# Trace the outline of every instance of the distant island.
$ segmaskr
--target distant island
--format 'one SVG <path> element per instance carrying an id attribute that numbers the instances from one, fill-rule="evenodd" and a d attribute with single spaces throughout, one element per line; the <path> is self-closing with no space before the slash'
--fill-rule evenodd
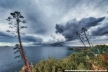
<path id="1" fill-rule="evenodd" d="M 91 48 L 89 47 L 85 47 L 87 48 L 81 47 L 74 48 L 76 47 L 72 48 L 68 48 L 68 50 L 87 50 Z"/>
<path id="2" fill-rule="evenodd" d="M 5 46 L 3 47 L 10 47 L 7 45 Z"/>

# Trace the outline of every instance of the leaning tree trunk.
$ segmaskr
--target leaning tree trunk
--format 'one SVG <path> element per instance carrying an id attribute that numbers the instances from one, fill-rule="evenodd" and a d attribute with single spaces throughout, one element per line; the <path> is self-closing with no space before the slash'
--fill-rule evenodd
<path id="1" fill-rule="evenodd" d="M 18 37 L 19 42 L 21 51 L 22 53 L 23 59 L 25 63 L 27 72 L 31 72 L 28 61 L 25 54 L 22 44 L 20 35 L 19 28 L 19 20 L 17 18 L 17 23 L 18 23 L 17 27 Z"/>
<path id="2" fill-rule="evenodd" d="M 85 48 L 86 48 L 86 47 L 80 36 L 81 35 L 78 35 Z"/>
<path id="3" fill-rule="evenodd" d="M 87 40 L 90 47 L 91 49 L 91 46 L 88 38 L 87 37 L 86 32 L 85 34 L 85 30 L 84 33 Z"/>

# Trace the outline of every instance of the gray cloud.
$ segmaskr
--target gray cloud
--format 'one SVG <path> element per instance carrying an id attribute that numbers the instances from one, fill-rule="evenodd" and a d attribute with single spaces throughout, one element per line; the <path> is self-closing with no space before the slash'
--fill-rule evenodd
<path id="1" fill-rule="evenodd" d="M 27 41 L 34 42 L 42 42 L 43 40 L 42 39 L 38 37 L 28 36 L 23 36 L 22 39 Z"/>
<path id="2" fill-rule="evenodd" d="M 0 36 L 11 38 L 13 38 L 13 36 L 3 32 L 0 32 Z"/>
<path id="3" fill-rule="evenodd" d="M 105 18 L 105 17 L 98 18 L 90 17 L 88 18 L 84 18 L 79 21 L 78 21 L 75 19 L 72 20 L 66 23 L 66 25 L 56 24 L 56 33 L 61 33 L 67 40 L 67 41 L 71 40 L 75 40 L 77 38 L 76 33 L 76 32 L 80 32 L 83 27 L 89 29 L 91 27 L 95 26 L 99 24 L 99 22 L 103 21 Z"/>
<path id="4" fill-rule="evenodd" d="M 14 37 L 14 35 L 11 35 L 4 32 L 0 32 L 0 42 L 14 42 L 12 43 L 17 42 L 18 42 L 18 41 L 17 37 Z M 25 42 L 32 42 L 37 43 L 35 42 L 40 43 L 43 41 L 40 37 L 38 37 L 30 36 L 24 35 L 25 36 L 21 36 L 22 41 Z"/>
<path id="5" fill-rule="evenodd" d="M 106 15 L 106 11 L 108 11 L 107 9 L 108 5 L 108 0 L 49 0 L 51 1 L 47 0 L 0 0 L 0 16 L 3 18 L 0 18 L 0 23 L 2 24 L 6 24 L 6 23 L 5 19 L 9 16 L 10 12 L 13 12 L 17 10 L 21 12 L 22 16 L 23 14 L 27 23 L 25 24 L 29 27 L 27 28 L 29 29 L 25 30 L 25 33 L 32 34 L 30 33 L 35 34 L 44 36 L 46 35 L 50 37 L 51 33 L 54 33 L 55 29 L 55 27 L 54 29 L 56 23 L 62 23 L 70 20 L 75 18 L 79 20 L 79 19 L 83 18 L 82 20 L 78 21 L 77 20 L 72 22 L 72 24 L 71 26 L 71 22 L 68 22 L 66 26 L 61 24 L 62 25 L 56 25 L 57 31 L 66 37 L 67 40 L 72 40 L 77 38 L 71 34 L 75 33 L 74 32 L 74 31 L 78 31 L 84 26 L 87 28 L 89 28 L 98 24 L 98 19 L 101 23 L 101 19 L 92 18 L 95 17 L 101 17 Z M 91 17 L 91 18 L 88 19 L 83 17 Z M 105 33 L 107 30 L 105 32 L 105 29 L 103 33 Z M 97 33 L 96 31 L 95 35 Z M 33 41 L 32 38 L 31 41 Z M 84 24 L 85 24 L 87 25 L 83 25 Z M 69 31 L 71 30 L 72 32 Z M 26 37 L 25 39 L 27 39 Z"/>
<path id="6" fill-rule="evenodd" d="M 10 10 L 12 11 L 17 10 L 21 12 L 25 17 L 25 18 L 27 21 L 29 28 L 28 27 L 28 32 L 30 32 L 32 30 L 31 34 L 32 33 L 43 34 L 51 33 L 49 32 L 54 31 L 54 27 L 55 23 L 59 22 L 60 19 L 68 13 L 68 11 L 73 10 L 71 11 L 79 12 L 78 10 L 80 10 L 77 8 L 83 9 L 87 6 L 91 8 L 92 5 L 94 10 L 95 7 L 97 11 L 98 8 L 100 10 L 101 8 L 104 9 L 108 6 L 106 6 L 108 2 L 107 0 L 102 1 L 104 0 L 93 1 L 95 0 L 89 1 L 91 0 L 52 0 L 48 1 L 50 0 L 44 0 L 46 1 L 42 0 L 41 1 L 39 0 L 0 0 L 0 7 L 5 9 L 7 9 L 3 11 L 6 12 L 6 10 Z M 81 8 L 79 7 L 80 5 L 81 7 Z M 82 6 L 85 5 L 84 7 Z M 79 13 L 82 14 L 84 13 Z M 51 29 L 48 28 L 50 27 Z M 33 30 L 31 29 L 35 29 Z"/>
<path id="7" fill-rule="evenodd" d="M 23 14 L 28 24 L 29 29 L 28 30 L 29 33 L 30 31 L 31 30 L 33 31 L 30 33 L 34 32 L 33 33 L 41 34 L 45 33 L 47 28 L 45 26 L 42 20 L 44 20 L 43 13 L 44 12 L 41 12 L 36 4 L 38 3 L 34 2 L 34 0 L 30 1 L 32 0 L 16 0 L 18 1 L 12 0 L 0 0 L 0 7 L 5 8 L 3 9 L 7 9 L 7 11 L 10 10 L 13 12 L 16 10 L 20 11 L 22 14 L 22 16 Z M 31 29 L 33 29 L 35 30 L 33 30 Z"/>
<path id="8" fill-rule="evenodd" d="M 106 23 L 105 24 L 105 25 L 97 27 L 96 29 L 91 31 L 93 37 L 94 36 L 98 36 L 107 35 L 108 33 L 108 22 Z"/>
<path id="9" fill-rule="evenodd" d="M 65 4 L 62 4 L 62 6 L 60 5 L 59 4 L 57 1 L 50 1 L 52 2 L 48 1 L 41 1 L 35 0 L 37 1 L 33 0 L 16 0 L 18 1 L 12 0 L 0 0 L 0 7 L 7 10 L 10 12 L 9 10 L 13 11 L 12 12 L 16 10 L 20 11 L 25 18 L 27 22 L 27 24 L 29 28 L 28 27 L 28 32 L 34 33 L 39 34 L 46 34 L 50 32 L 51 30 L 50 31 L 49 26 L 53 28 L 54 30 L 53 26 L 54 26 L 53 24 L 57 23 L 54 21 L 60 18 L 58 17 L 62 15 L 60 15 L 56 14 L 56 11 L 58 11 L 58 9 L 65 10 L 61 8 L 61 7 Z M 55 7 L 57 4 L 58 8 Z M 47 4 L 49 2 L 52 4 Z M 63 1 L 64 3 L 66 2 L 64 1 Z M 3 11 L 7 12 L 5 10 Z M 63 12 L 65 11 L 60 11 Z M 53 12 L 54 10 L 55 12 Z M 53 2 L 55 3 L 52 3 Z M 32 29 L 32 32 L 31 31 Z"/>
<path id="10" fill-rule="evenodd" d="M 9 34 L 4 32 L 0 32 L 0 42 L 15 42 L 16 40 L 13 36 Z"/>

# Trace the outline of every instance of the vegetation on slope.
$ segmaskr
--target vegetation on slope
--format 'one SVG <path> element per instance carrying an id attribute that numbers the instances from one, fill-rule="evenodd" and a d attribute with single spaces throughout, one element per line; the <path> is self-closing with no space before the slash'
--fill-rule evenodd
<path id="1" fill-rule="evenodd" d="M 108 46 L 106 45 L 99 45 L 95 46 L 88 50 L 85 50 L 79 53 L 74 53 L 63 59 L 60 59 L 48 58 L 48 60 L 42 60 L 37 64 L 35 65 L 31 64 L 31 68 L 32 72 L 63 72 L 65 70 L 73 70 L 71 69 L 76 70 L 90 70 L 90 69 L 94 70 L 98 69 L 99 70 L 104 70 L 108 69 Z M 25 71 L 21 71 L 19 72 L 23 72 Z"/>

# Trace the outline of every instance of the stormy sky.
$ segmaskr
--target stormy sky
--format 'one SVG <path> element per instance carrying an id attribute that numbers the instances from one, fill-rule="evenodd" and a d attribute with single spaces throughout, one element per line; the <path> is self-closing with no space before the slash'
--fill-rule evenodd
<path id="1" fill-rule="evenodd" d="M 16 11 L 20 11 L 26 21 L 25 25 L 29 27 L 20 31 L 23 33 L 25 33 L 25 35 L 22 35 L 22 39 L 23 43 L 27 44 L 31 44 L 48 43 L 55 42 L 60 41 L 58 42 L 64 41 L 66 44 L 71 45 L 82 45 L 78 38 L 76 37 L 75 32 L 80 32 L 81 28 L 83 27 L 87 28 L 87 32 L 88 30 L 91 36 L 92 36 L 91 39 L 90 39 L 93 44 L 108 44 L 107 40 L 108 40 L 108 18 L 108 8 L 107 10 L 108 4 L 108 0 L 0 0 L 0 45 L 7 45 L 5 44 L 11 45 L 18 42 L 17 38 L 14 36 L 17 34 L 11 33 L 7 33 L 6 31 L 8 30 L 15 31 L 15 28 L 11 29 L 9 27 L 8 21 L 6 21 L 7 17 L 10 16 L 10 13 Z"/>

